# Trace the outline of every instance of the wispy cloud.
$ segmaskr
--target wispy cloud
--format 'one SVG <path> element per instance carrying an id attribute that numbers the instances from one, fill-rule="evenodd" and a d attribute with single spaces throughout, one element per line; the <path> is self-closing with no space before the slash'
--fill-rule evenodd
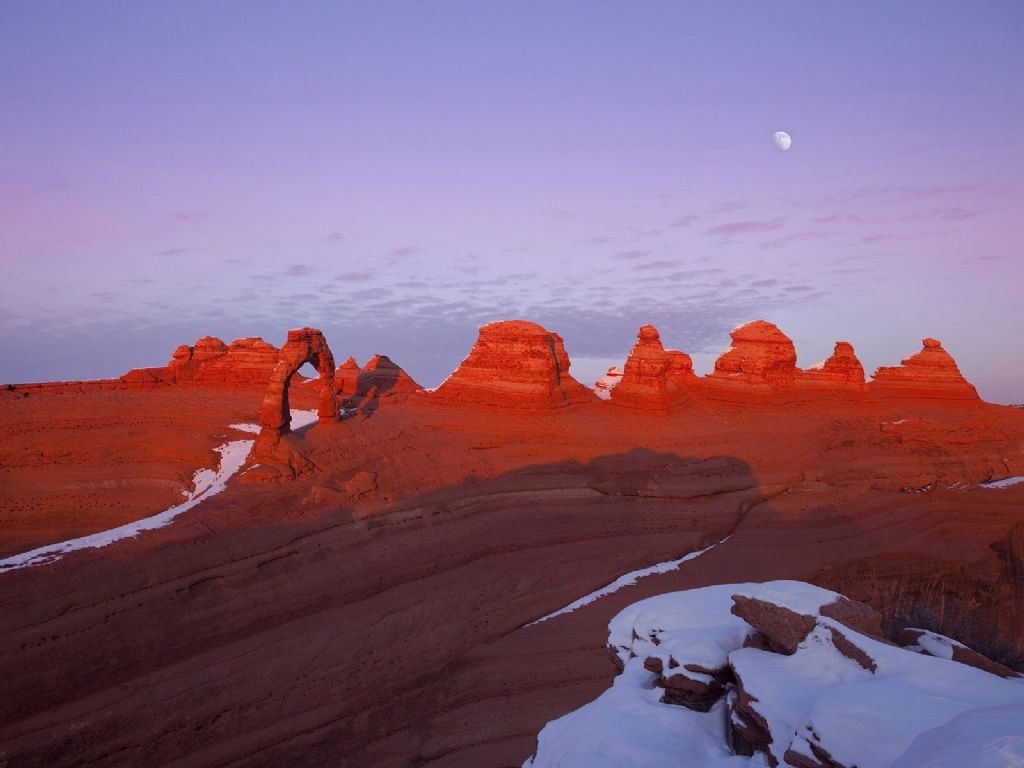
<path id="1" fill-rule="evenodd" d="M 301 263 L 297 263 L 288 266 L 284 272 L 285 276 L 290 277 L 301 277 L 306 276 L 316 271 L 315 267 L 311 265 Z"/>
<path id="2" fill-rule="evenodd" d="M 323 239 L 323 243 L 330 245 L 334 245 L 342 243 L 346 240 L 345 236 L 340 232 L 333 232 L 324 238 Z"/>
<path id="3" fill-rule="evenodd" d="M 189 252 L 189 249 L 185 248 L 172 248 L 163 250 L 157 252 L 156 255 L 160 257 L 172 257 L 176 256 L 183 255 Z"/>
<path id="4" fill-rule="evenodd" d="M 834 233 L 827 231 L 821 231 L 809 230 L 795 233 L 763 242 L 759 245 L 761 250 L 766 250 L 777 249 L 793 243 L 822 240 L 831 237 Z"/>
<path id="5" fill-rule="evenodd" d="M 335 281 L 347 283 L 364 282 L 370 281 L 375 277 L 374 273 L 367 271 L 353 271 L 338 274 L 334 278 Z"/>
<path id="6" fill-rule="evenodd" d="M 675 228 L 687 227 L 693 224 L 699 220 L 699 217 L 695 215 L 683 215 L 678 217 L 672 222 L 671 226 Z"/>
<path id="7" fill-rule="evenodd" d="M 765 232 L 779 229 L 785 224 L 785 218 L 777 217 L 765 220 L 734 221 L 717 225 L 706 230 L 705 235 L 729 236 Z"/>

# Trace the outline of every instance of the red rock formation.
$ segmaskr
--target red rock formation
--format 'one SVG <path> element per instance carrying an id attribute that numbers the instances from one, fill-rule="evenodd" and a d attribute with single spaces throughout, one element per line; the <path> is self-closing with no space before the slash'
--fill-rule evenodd
<path id="1" fill-rule="evenodd" d="M 560 336 L 534 323 L 523 321 L 504 321 L 485 325 L 480 329 L 477 342 L 458 368 L 433 394 L 432 399 L 439 402 L 457 403 L 526 409 L 545 409 L 592 401 L 597 397 L 569 374 L 570 363 Z"/>
<path id="2" fill-rule="evenodd" d="M 358 378 L 361 370 L 357 362 L 354 357 L 350 356 L 335 370 L 335 381 L 336 391 L 343 400 L 356 394 L 358 386 Z"/>
<path id="3" fill-rule="evenodd" d="M 310 363 L 317 368 L 320 378 L 320 401 L 318 414 L 321 421 L 338 419 L 338 407 L 334 385 L 334 358 L 320 329 L 303 328 L 290 330 L 285 345 L 280 349 L 278 361 L 273 371 L 261 410 L 260 423 L 261 431 L 281 435 L 289 432 L 291 419 L 289 405 L 288 390 L 291 378 L 304 364 Z"/>
<path id="4" fill-rule="evenodd" d="M 751 383 L 769 383 L 785 385 L 791 383 L 796 375 L 796 353 L 792 341 L 773 324 L 762 320 L 757 320 L 734 328 L 730 333 L 732 344 L 716 361 L 712 376 Z"/>
<path id="5" fill-rule="evenodd" d="M 805 377 L 817 381 L 840 385 L 853 385 L 859 388 L 865 383 L 865 376 L 863 367 L 856 355 L 853 347 L 848 341 L 836 341 L 833 355 L 819 365 L 804 371 Z"/>
<path id="6" fill-rule="evenodd" d="M 268 384 L 278 358 L 278 349 L 257 336 L 235 340 L 229 346 L 216 337 L 202 337 L 193 346 L 181 345 L 176 348 L 167 366 L 162 367 L 134 369 L 120 377 L 121 382 L 133 388 L 142 388 L 170 384 L 204 384 L 246 386 L 260 386 Z"/>
<path id="7" fill-rule="evenodd" d="M 904 359 L 900 366 L 878 368 L 868 386 L 869 390 L 883 397 L 967 400 L 979 400 L 977 390 L 964 378 L 951 355 L 943 348 L 940 341 L 925 337 L 922 350 Z"/>
<path id="8" fill-rule="evenodd" d="M 257 337 L 234 340 L 229 347 L 215 337 L 206 337 L 197 341 L 191 350 L 183 344 L 176 350 L 168 367 L 173 373 L 175 383 L 252 385 L 261 385 L 269 382 L 278 358 L 278 348 Z"/>
<path id="9" fill-rule="evenodd" d="M 637 334 L 638 341 L 634 346 L 626 363 L 621 382 L 612 390 L 611 398 L 615 403 L 632 407 L 659 410 L 667 409 L 673 401 L 679 399 L 684 388 L 695 380 L 690 356 L 675 350 L 664 350 L 658 330 L 653 325 L 644 325 Z"/>

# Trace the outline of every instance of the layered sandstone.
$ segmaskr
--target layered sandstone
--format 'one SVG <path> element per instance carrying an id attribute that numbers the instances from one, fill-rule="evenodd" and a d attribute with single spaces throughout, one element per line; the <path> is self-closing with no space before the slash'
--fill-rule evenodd
<path id="1" fill-rule="evenodd" d="M 611 400 L 617 404 L 643 409 L 664 410 L 684 396 L 685 389 L 696 380 L 690 356 L 675 350 L 666 350 L 661 343 L 659 331 L 653 325 L 645 325 L 639 330 L 635 344 L 626 363 L 621 381 L 611 392 Z"/>
<path id="2" fill-rule="evenodd" d="M 270 379 L 266 395 L 262 406 L 260 419 L 261 435 L 268 432 L 280 435 L 290 431 L 289 387 L 292 376 L 306 363 L 312 364 L 318 371 L 320 379 L 320 399 L 318 413 L 320 420 L 336 420 L 338 415 L 338 407 L 334 385 L 335 366 L 333 356 L 324 336 L 319 329 L 307 328 L 289 330 L 286 342 L 281 349 Z"/>
<path id="3" fill-rule="evenodd" d="M 261 338 L 253 337 L 234 340 L 229 346 L 217 337 L 207 336 L 198 340 L 191 346 L 183 344 L 176 348 L 167 366 L 134 369 L 121 376 L 119 381 L 132 388 L 145 388 L 169 384 L 204 384 L 242 386 L 262 386 L 269 382 L 278 357 L 278 349 Z"/>
<path id="4" fill-rule="evenodd" d="M 963 400 L 978 400 L 979 396 L 975 388 L 962 375 L 954 359 L 942 346 L 941 342 L 932 338 L 924 338 L 921 351 L 904 358 L 900 366 L 878 368 L 868 386 L 869 390 L 883 398 L 913 398 Z"/>
<path id="5" fill-rule="evenodd" d="M 791 340 L 774 324 L 759 319 L 734 328 L 730 333 L 732 345 L 717 359 L 711 376 L 717 379 L 753 384 L 768 384 L 786 386 L 793 382 L 797 374 L 795 349 Z"/>
<path id="6" fill-rule="evenodd" d="M 597 397 L 569 374 L 570 362 L 561 337 L 532 322 L 515 320 L 492 323 L 481 327 L 476 343 L 458 368 L 433 394 L 432 399 L 438 402 L 505 407 L 517 409 L 546 409 L 593 401 Z"/>
<path id="7" fill-rule="evenodd" d="M 361 368 L 352 356 L 339 366 L 335 372 L 336 388 L 344 408 L 372 408 L 384 402 L 394 403 L 402 400 L 410 394 L 423 389 L 413 378 L 387 356 L 376 354 Z"/>

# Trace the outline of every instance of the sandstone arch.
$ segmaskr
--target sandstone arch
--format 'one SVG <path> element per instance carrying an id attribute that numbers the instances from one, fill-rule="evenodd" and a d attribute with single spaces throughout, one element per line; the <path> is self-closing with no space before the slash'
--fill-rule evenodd
<path id="1" fill-rule="evenodd" d="M 338 407 L 334 383 L 335 363 L 330 349 L 322 332 L 315 328 L 290 329 L 286 342 L 280 350 L 277 363 L 273 371 L 261 410 L 260 425 L 263 430 L 268 430 L 280 435 L 290 431 L 290 415 L 288 389 L 292 376 L 307 362 L 317 368 L 320 381 L 320 400 L 318 414 L 321 421 L 338 419 Z"/>

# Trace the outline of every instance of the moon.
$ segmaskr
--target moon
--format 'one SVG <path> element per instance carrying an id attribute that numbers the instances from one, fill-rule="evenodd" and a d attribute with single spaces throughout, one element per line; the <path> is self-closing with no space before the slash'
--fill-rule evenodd
<path id="1" fill-rule="evenodd" d="M 792 138 L 786 131 L 776 131 L 773 136 L 774 141 L 778 148 L 784 151 L 789 150 L 792 144 Z"/>

